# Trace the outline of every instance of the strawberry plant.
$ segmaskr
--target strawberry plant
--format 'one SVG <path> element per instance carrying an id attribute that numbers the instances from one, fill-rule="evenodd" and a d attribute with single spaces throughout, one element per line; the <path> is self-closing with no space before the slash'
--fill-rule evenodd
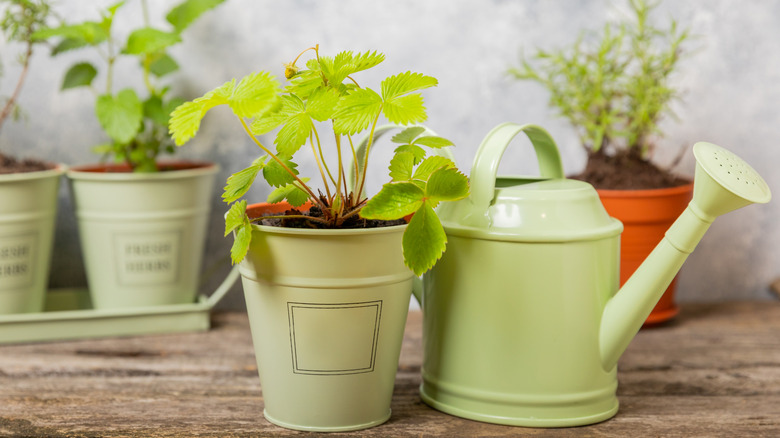
<path id="1" fill-rule="evenodd" d="M 115 4 L 102 11 L 99 20 L 68 24 L 42 29 L 33 35 L 40 39 L 59 38 L 58 43 L 52 48 L 52 56 L 82 48 L 93 48 L 104 61 L 105 81 L 102 91 L 92 86 L 99 69 L 90 62 L 78 62 L 67 70 L 61 88 L 63 90 L 82 87 L 91 88 L 96 97 L 95 112 L 101 127 L 110 139 L 108 143 L 93 147 L 93 151 L 120 163 L 125 162 L 136 172 L 153 172 L 158 170 L 156 160 L 160 153 L 173 153 L 175 149 L 167 133 L 167 126 L 170 112 L 185 100 L 171 95 L 168 87 L 155 82 L 178 69 L 178 65 L 168 52 L 169 48 L 182 41 L 181 33 L 203 13 L 225 0 L 187 0 L 172 8 L 165 18 L 171 29 L 158 29 L 150 25 L 147 0 L 140 0 L 143 11 L 143 26 L 132 31 L 125 41 L 119 41 L 114 32 L 114 24 L 118 10 L 124 6 L 124 1 Z M 144 100 L 137 91 L 127 86 L 114 92 L 115 64 L 120 56 L 133 57 L 137 59 L 146 94 Z"/>
<path id="2" fill-rule="evenodd" d="M 389 166 L 391 180 L 370 200 L 364 195 L 369 153 L 374 143 L 376 127 L 382 116 L 396 125 L 416 125 L 428 119 L 420 90 L 438 85 L 436 78 L 409 71 L 384 78 L 378 91 L 359 85 L 354 74 L 376 67 L 386 57 L 377 51 L 361 53 L 345 51 L 332 57 L 320 55 L 319 45 L 305 50 L 293 61 L 285 65 L 285 76 L 289 81 L 285 88 L 267 71 L 251 73 L 239 81 L 229 81 L 193 101 L 182 104 L 171 115 L 169 127 L 176 144 L 181 146 L 195 135 L 205 114 L 214 106 L 227 105 L 232 111 L 242 128 L 263 153 L 246 168 L 229 177 L 223 196 L 224 201 L 232 204 L 226 218 L 225 234 L 236 233 L 231 255 L 235 264 L 245 257 L 251 240 L 253 223 L 267 218 L 250 218 L 246 212 L 247 201 L 241 199 L 261 173 L 267 184 L 274 188 L 267 200 L 272 203 L 286 200 L 295 208 L 311 202 L 312 208 L 308 215 L 293 208 L 277 218 L 298 219 L 315 228 L 342 228 L 355 219 L 390 221 L 413 214 L 403 237 L 403 251 L 406 265 L 418 275 L 430 269 L 441 256 L 446 246 L 446 236 L 434 209 L 440 202 L 461 199 L 468 195 L 468 181 L 451 160 L 433 153 L 437 150 L 454 144 L 441 136 L 425 135 L 425 128 L 414 126 L 405 129 L 391 139 L 397 145 Z M 299 175 L 294 157 L 302 149 L 311 151 L 317 164 L 319 188 L 313 185 L 312 179 Z M 366 150 L 360 160 L 356 151 L 355 135 L 368 132 Z M 274 147 L 263 143 L 259 137 L 275 130 Z M 314 55 L 302 67 L 297 64 L 308 51 Z M 348 171 L 356 175 L 353 185 L 347 182 Z"/>

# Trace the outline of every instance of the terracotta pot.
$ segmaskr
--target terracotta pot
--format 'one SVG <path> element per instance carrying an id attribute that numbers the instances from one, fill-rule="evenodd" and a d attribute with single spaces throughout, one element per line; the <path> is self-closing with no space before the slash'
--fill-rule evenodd
<path id="1" fill-rule="evenodd" d="M 127 166 L 106 164 L 73 167 L 66 173 L 71 185 L 92 303 L 96 309 L 135 307 L 193 303 L 196 297 L 214 178 L 218 169 L 216 165 L 205 163 L 178 162 L 160 164 L 161 172 L 151 173 L 131 173 Z"/>
<path id="2" fill-rule="evenodd" d="M 692 198 L 693 190 L 693 182 L 686 185 L 663 189 L 639 190 L 597 190 L 603 204 L 609 215 L 621 221 L 624 225 L 624 230 L 621 236 L 620 253 L 620 284 L 623 285 L 660 241 L 667 230 L 684 210 Z M 676 276 L 647 319 L 645 324 L 655 324 L 667 321 L 674 317 L 679 311 L 674 299 Z"/>

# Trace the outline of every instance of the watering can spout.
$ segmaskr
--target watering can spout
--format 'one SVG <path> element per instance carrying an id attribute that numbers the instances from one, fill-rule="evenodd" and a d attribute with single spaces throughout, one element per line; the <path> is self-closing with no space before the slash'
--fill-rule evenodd
<path id="1" fill-rule="evenodd" d="M 716 217 L 753 203 L 766 203 L 772 198 L 767 184 L 749 165 L 732 153 L 711 143 L 700 142 L 694 145 L 694 154 L 697 160 L 694 182 L 694 196 L 686 209 L 667 232 L 662 240 L 626 283 L 608 302 L 603 311 L 599 337 L 602 366 L 606 370 L 612 369 L 686 259 L 694 249 Z"/>

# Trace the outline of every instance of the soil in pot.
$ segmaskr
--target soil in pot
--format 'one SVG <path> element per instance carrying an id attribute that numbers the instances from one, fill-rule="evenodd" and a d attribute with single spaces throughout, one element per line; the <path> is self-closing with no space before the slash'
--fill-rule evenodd
<path id="1" fill-rule="evenodd" d="M 260 223 L 261 225 L 294 228 L 333 229 L 345 229 L 376 228 L 403 225 L 407 223 L 404 219 L 392 220 L 367 220 L 356 215 L 351 217 L 339 226 L 335 226 L 297 217 L 285 218 L 275 218 L 263 219 Z M 294 208 L 280 211 L 284 216 L 303 216 L 319 218 L 324 218 L 323 213 L 319 206 L 314 205 L 309 208 L 303 207 L 299 210 Z M 256 218 L 261 217 L 259 210 L 254 210 L 250 209 L 248 213 L 252 218 Z M 268 213 L 266 208 L 266 213 L 261 216 L 276 216 L 280 213 Z"/>
<path id="2" fill-rule="evenodd" d="M 618 153 L 614 155 L 609 155 L 602 153 L 589 154 L 586 167 L 581 174 L 572 176 L 572 178 L 588 182 L 597 189 L 608 190 L 642 190 L 666 188 L 680 186 L 690 183 L 690 180 L 678 177 L 648 161 L 643 160 L 635 154 L 627 153 Z"/>
<path id="3" fill-rule="evenodd" d="M 31 172 L 54 169 L 56 166 L 53 164 L 33 159 L 16 159 L 7 155 L 0 153 L 0 174 L 9 174 Z"/>

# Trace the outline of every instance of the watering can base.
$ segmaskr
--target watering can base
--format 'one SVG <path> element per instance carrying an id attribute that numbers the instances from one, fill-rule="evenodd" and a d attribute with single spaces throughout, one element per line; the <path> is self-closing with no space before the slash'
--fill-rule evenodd
<path id="1" fill-rule="evenodd" d="M 480 400 L 466 400 L 455 397 L 441 396 L 434 398 L 428 394 L 428 390 L 424 382 L 419 389 L 423 402 L 435 409 L 451 415 L 471 420 L 502 425 L 542 428 L 553 428 L 583 426 L 597 423 L 610 419 L 618 413 L 619 403 L 617 397 L 613 394 L 606 398 L 601 398 L 584 404 L 580 402 L 574 405 L 568 403 L 562 398 L 559 405 L 535 406 L 508 406 L 500 401 Z M 504 415 L 496 415 L 498 411 L 503 411 Z M 507 410 L 512 411 L 507 416 Z"/>
<path id="2" fill-rule="evenodd" d="M 333 426 L 300 425 L 279 420 L 269 415 L 267 411 L 264 408 L 263 415 L 268 421 L 278 426 L 294 430 L 317 432 L 340 432 L 355 431 L 370 428 L 385 423 L 391 417 L 391 411 L 389 408 L 386 415 L 376 420 L 360 424 L 349 424 Z"/>

